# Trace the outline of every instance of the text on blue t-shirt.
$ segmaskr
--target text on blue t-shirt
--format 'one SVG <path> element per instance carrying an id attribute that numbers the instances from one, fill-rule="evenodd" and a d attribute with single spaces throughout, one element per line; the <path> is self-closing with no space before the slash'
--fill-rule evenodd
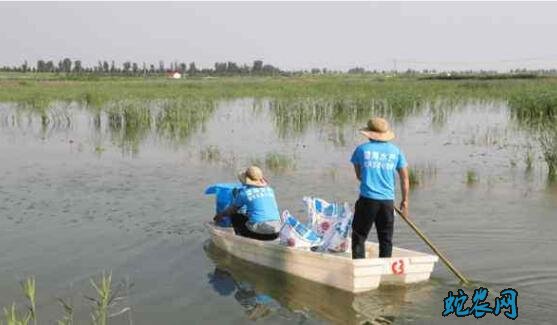
<path id="1" fill-rule="evenodd" d="M 360 195 L 367 198 L 378 200 L 394 200 L 395 196 L 395 171 L 407 166 L 406 158 L 400 149 L 390 142 L 370 141 L 360 145 L 355 150 L 351 159 L 352 163 L 359 166 L 361 178 L 360 189 Z"/>
<path id="2" fill-rule="evenodd" d="M 248 217 L 248 222 L 254 223 L 258 223 L 272 221 L 280 221 L 280 216 L 278 207 L 273 189 L 267 186 L 265 187 L 260 187 L 246 186 L 240 190 L 235 200 L 234 205 L 240 208 L 244 206 L 246 207 L 246 213 Z"/>

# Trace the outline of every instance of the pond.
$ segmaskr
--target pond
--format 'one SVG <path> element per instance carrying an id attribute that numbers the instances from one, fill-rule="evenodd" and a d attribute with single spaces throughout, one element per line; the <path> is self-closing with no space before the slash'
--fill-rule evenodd
<path id="1" fill-rule="evenodd" d="M 394 142 L 404 150 L 412 169 L 411 213 L 418 226 L 439 246 L 465 275 L 490 290 L 489 302 L 503 289 L 511 287 L 519 291 L 519 321 L 525 324 L 550 324 L 555 316 L 557 281 L 557 188 L 548 178 L 548 169 L 536 134 L 517 120 L 505 102 L 487 101 L 438 102 L 400 110 L 379 107 L 370 110 L 357 103 L 246 98 L 237 100 L 188 102 L 161 100 L 146 103 L 114 102 L 99 108 L 76 103 L 58 103 L 37 110 L 12 103 L 0 104 L 0 306 L 24 302 L 18 282 L 31 274 L 37 277 L 39 318 L 46 321 L 63 318 L 57 297 L 72 303 L 78 320 L 89 321 L 90 303 L 83 297 L 94 295 L 88 279 L 97 279 L 103 270 L 112 271 L 114 285 L 121 285 L 122 307 L 131 309 L 111 319 L 111 324 L 168 324 L 241 323 L 257 319 L 276 324 L 299 323 L 410 323 L 421 324 L 442 323 L 443 298 L 460 286 L 443 264 L 437 263 L 430 282 L 404 287 L 382 287 L 369 293 L 353 295 L 238 260 L 210 245 L 203 223 L 214 216 L 213 198 L 202 195 L 205 187 L 215 182 L 232 181 L 238 169 L 255 162 L 263 167 L 275 189 L 280 208 L 304 216 L 303 195 L 314 195 L 330 201 L 353 203 L 357 197 L 357 184 L 349 159 L 354 147 L 365 140 L 357 130 L 375 113 L 390 118 L 397 136 Z M 426 252 L 430 251 L 400 219 L 396 220 L 395 245 Z M 486 321 L 503 323 L 507 319 L 487 314 Z"/>

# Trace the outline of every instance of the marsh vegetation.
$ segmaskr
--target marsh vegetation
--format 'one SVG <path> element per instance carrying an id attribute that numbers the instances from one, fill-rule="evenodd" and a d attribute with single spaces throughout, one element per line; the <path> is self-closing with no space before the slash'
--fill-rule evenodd
<path id="1" fill-rule="evenodd" d="M 117 309 L 122 303 L 125 298 L 122 291 L 123 285 L 113 286 L 112 279 L 112 274 L 103 272 L 98 280 L 90 279 L 91 288 L 94 289 L 94 295 L 90 296 L 86 295 L 82 298 L 91 304 L 90 316 L 92 325 L 108 325 L 109 319 L 131 311 L 130 307 L 124 307 L 118 310 Z M 26 308 L 18 308 L 15 302 L 9 307 L 4 307 L 4 320 L 0 320 L 0 325 L 38 325 L 37 302 L 37 285 L 35 277 L 29 277 L 21 282 L 22 293 L 25 298 L 27 303 Z M 64 299 L 60 298 L 56 298 L 63 310 L 63 318 L 55 322 L 59 325 L 70 325 L 74 324 L 74 307 Z M 55 320 L 46 320 L 49 324 Z M 22 309 L 28 311 L 23 313 Z"/>

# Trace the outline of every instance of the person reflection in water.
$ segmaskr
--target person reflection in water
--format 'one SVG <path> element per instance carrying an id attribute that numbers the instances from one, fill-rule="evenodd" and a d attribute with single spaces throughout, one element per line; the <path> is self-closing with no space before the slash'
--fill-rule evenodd
<path id="1" fill-rule="evenodd" d="M 256 320 L 267 316 L 280 307 L 278 303 L 269 296 L 264 294 L 258 294 L 252 286 L 246 283 L 236 282 L 229 272 L 218 267 L 216 267 L 213 273 L 208 274 L 209 282 L 216 292 L 223 296 L 228 296 L 234 293 L 235 298 L 245 310 L 247 315 L 250 320 Z"/>

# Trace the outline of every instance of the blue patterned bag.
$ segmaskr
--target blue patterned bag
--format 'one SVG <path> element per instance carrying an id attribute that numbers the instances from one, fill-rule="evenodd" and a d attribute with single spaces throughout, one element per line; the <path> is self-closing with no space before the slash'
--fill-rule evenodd
<path id="1" fill-rule="evenodd" d="M 323 238 L 322 250 L 327 250 L 335 252 L 345 252 L 348 248 L 348 239 L 351 228 L 352 220 L 352 212 L 348 203 L 341 204 L 331 203 L 319 198 L 309 197 L 304 197 L 308 213 L 307 225 Z"/>
<path id="2" fill-rule="evenodd" d="M 281 216 L 281 218 L 283 225 L 279 235 L 280 243 L 287 246 L 301 248 L 308 248 L 321 246 L 323 242 L 321 237 L 311 229 L 303 224 L 295 217 L 285 210 Z"/>

